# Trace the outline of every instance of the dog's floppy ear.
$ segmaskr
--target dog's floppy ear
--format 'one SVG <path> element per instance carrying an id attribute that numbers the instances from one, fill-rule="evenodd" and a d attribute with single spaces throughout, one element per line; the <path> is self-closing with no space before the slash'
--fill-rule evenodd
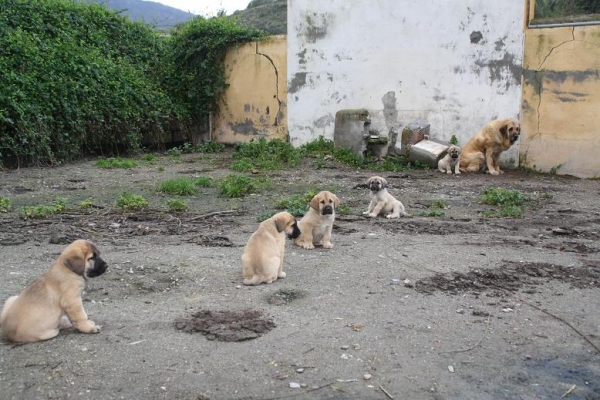
<path id="1" fill-rule="evenodd" d="M 366 184 L 367 186 L 371 186 L 370 185 L 373 179 L 373 177 L 371 177 L 367 179 Z"/>
<path id="2" fill-rule="evenodd" d="M 499 128 L 499 132 L 500 132 L 502 136 L 507 137 L 508 137 L 508 122 L 506 122 Z"/>
<path id="3" fill-rule="evenodd" d="M 290 220 L 289 216 L 287 214 L 283 213 L 279 213 L 276 217 L 274 221 L 276 228 L 278 232 L 281 232 L 285 230 Z"/>
<path id="4" fill-rule="evenodd" d="M 339 198 L 334 194 L 332 194 L 332 198 L 334 202 L 334 207 L 337 208 L 339 206 L 340 202 Z"/>
<path id="5" fill-rule="evenodd" d="M 382 188 L 386 188 L 388 187 L 388 183 L 386 179 L 382 178 L 381 177 L 382 187 Z"/>
<path id="6" fill-rule="evenodd" d="M 310 207 L 318 211 L 319 210 L 320 194 L 316 194 L 312 199 L 309 204 L 310 204 Z"/>
<path id="7" fill-rule="evenodd" d="M 85 271 L 85 253 L 80 248 L 76 248 L 67 252 L 64 256 L 65 260 L 65 264 L 70 270 L 79 275 L 83 276 Z"/>

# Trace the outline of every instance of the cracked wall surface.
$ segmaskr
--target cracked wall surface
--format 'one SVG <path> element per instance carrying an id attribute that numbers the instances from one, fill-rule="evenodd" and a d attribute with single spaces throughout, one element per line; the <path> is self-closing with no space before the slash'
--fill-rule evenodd
<path id="1" fill-rule="evenodd" d="M 249 43 L 230 50 L 227 55 L 225 60 L 227 80 L 230 85 L 220 98 L 217 111 L 212 114 L 212 136 L 213 140 L 224 143 L 248 142 L 254 138 L 264 137 L 269 140 L 274 138 L 287 139 L 287 89 L 286 40 L 285 36 L 273 36 L 268 41 Z"/>
<path id="2" fill-rule="evenodd" d="M 454 134 L 462 145 L 491 119 L 502 117 L 518 118 L 520 110 L 523 43 L 524 1 L 463 0 L 460 6 L 446 0 L 433 0 L 422 2 L 411 0 L 333 0 L 326 2 L 319 0 L 289 0 L 288 7 L 288 120 L 290 139 L 295 146 L 315 139 L 321 135 L 332 140 L 336 112 L 345 109 L 367 108 L 372 121 L 371 129 L 387 134 L 392 128 L 398 133 L 405 126 L 417 120 L 429 123 L 432 136 L 441 140 L 449 140 Z M 503 158 L 517 164 L 517 145 Z"/>
<path id="3" fill-rule="evenodd" d="M 581 177 L 600 177 L 600 160 L 598 156 L 600 145 L 600 119 L 597 114 L 600 109 L 600 26 L 582 26 L 578 27 L 561 27 L 526 30 L 523 69 L 522 131 L 519 155 L 521 164 L 545 172 L 554 171 L 559 174 L 566 174 Z"/>

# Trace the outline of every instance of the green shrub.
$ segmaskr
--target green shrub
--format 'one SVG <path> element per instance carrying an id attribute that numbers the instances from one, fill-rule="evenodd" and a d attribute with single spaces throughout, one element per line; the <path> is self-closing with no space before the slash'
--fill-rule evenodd
<path id="1" fill-rule="evenodd" d="M 123 193 L 116 201 L 116 206 L 124 211 L 138 211 L 143 209 L 147 207 L 148 202 L 143 196 L 139 195 L 131 194 L 127 193 Z"/>
<path id="2" fill-rule="evenodd" d="M 5 0 L 0 3 L 0 108 L 0 164 L 7 159 L 18 159 L 21 165 L 36 164 L 58 164 L 81 158 L 86 152 L 107 154 L 118 151 L 139 149 L 143 134 L 150 141 L 158 136 L 171 124 L 176 124 L 184 116 L 162 88 L 158 69 L 164 66 L 165 40 L 149 25 L 133 22 L 128 18 L 97 4 L 86 4 L 69 0 Z"/>
<path id="3" fill-rule="evenodd" d="M 12 205 L 11 201 L 9 198 L 5 197 L 0 197 L 0 212 L 7 212 L 11 209 Z"/>
<path id="4" fill-rule="evenodd" d="M 138 164 L 133 160 L 129 160 L 121 158 L 109 158 L 105 159 L 101 159 L 97 161 L 96 165 L 100 168 L 108 169 L 115 168 L 121 168 L 126 169 L 135 167 Z"/>
<path id="5" fill-rule="evenodd" d="M 431 208 L 443 209 L 447 207 L 448 207 L 448 203 L 446 201 L 438 199 L 438 200 L 433 201 L 430 207 Z"/>
<path id="6" fill-rule="evenodd" d="M 194 178 L 194 184 L 199 187 L 210 187 L 213 185 L 213 181 L 212 178 L 208 177 L 196 177 L 198 178 Z"/>
<path id="7" fill-rule="evenodd" d="M 93 203 L 91 199 L 86 199 L 82 201 L 81 201 L 79 205 L 81 209 L 85 209 L 84 210 L 90 209 L 93 205 Z"/>

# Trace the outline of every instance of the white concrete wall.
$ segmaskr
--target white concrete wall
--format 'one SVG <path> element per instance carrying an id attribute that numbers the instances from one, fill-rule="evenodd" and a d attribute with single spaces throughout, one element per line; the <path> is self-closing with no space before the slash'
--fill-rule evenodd
<path id="1" fill-rule="evenodd" d="M 294 145 L 301 145 L 322 135 L 329 140 L 333 138 L 335 112 L 342 109 L 366 108 L 370 111 L 372 122 L 371 128 L 387 133 L 391 127 L 400 132 L 404 126 L 418 119 L 430 124 L 432 137 L 447 141 L 455 134 L 462 145 L 489 120 L 499 117 L 519 118 L 521 95 L 521 71 L 523 43 L 524 0 L 518 0 L 328 0 L 288 0 L 288 122 L 290 138 Z M 502 158 L 516 161 L 516 145 Z M 476 36 L 475 32 L 481 32 L 481 39 L 475 43 Z"/>

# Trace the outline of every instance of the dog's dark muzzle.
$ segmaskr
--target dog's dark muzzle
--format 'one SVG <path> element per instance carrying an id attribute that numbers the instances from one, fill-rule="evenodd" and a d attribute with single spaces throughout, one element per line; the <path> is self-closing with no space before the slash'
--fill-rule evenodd
<path id="1" fill-rule="evenodd" d="M 519 135 L 517 134 L 513 135 L 511 135 L 510 138 L 510 143 L 513 144 L 519 139 Z"/>
<path id="2" fill-rule="evenodd" d="M 451 158 L 456 159 L 458 158 L 458 154 L 456 153 L 452 153 L 451 156 Z"/>
<path id="3" fill-rule="evenodd" d="M 89 278 L 93 278 L 101 275 L 105 273 L 107 269 L 108 266 L 106 262 L 102 259 L 98 257 L 97 256 L 94 263 L 94 267 L 86 271 L 86 276 Z"/>
<path id="4" fill-rule="evenodd" d="M 333 214 L 334 208 L 330 205 L 326 205 L 328 206 L 324 206 L 321 213 L 323 215 L 329 215 Z"/>
<path id="5" fill-rule="evenodd" d="M 301 232 L 299 228 L 298 227 L 297 223 L 294 223 L 293 227 L 293 231 L 289 234 L 288 233 L 288 238 L 290 239 L 294 239 L 300 236 Z"/>
<path id="6" fill-rule="evenodd" d="M 371 183 L 370 187 L 369 187 L 371 191 L 372 191 L 376 192 L 381 190 L 381 185 L 378 183 Z"/>

